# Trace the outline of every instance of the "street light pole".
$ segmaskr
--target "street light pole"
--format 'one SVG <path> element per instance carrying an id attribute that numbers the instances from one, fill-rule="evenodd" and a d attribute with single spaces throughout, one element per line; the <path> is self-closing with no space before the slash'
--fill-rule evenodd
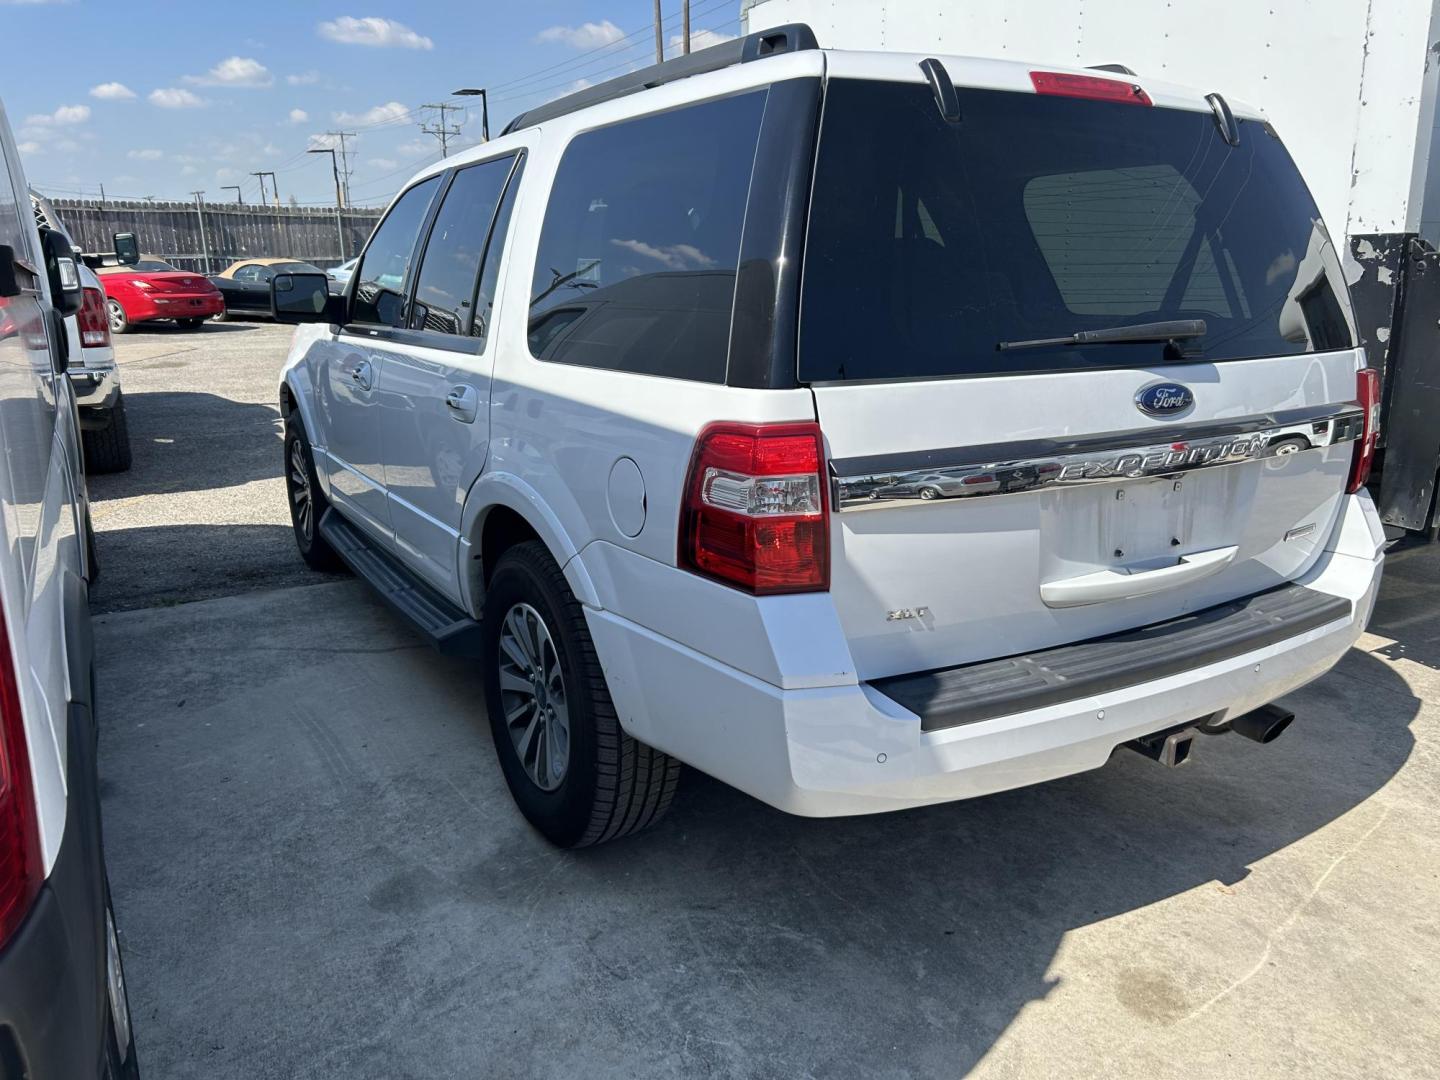
<path id="1" fill-rule="evenodd" d="M 239 205 L 244 205 L 242 191 L 241 187 L 238 185 L 222 185 L 222 190 L 233 190 L 236 194 L 236 200 Z"/>
<path id="2" fill-rule="evenodd" d="M 453 92 L 451 96 L 470 97 L 477 96 L 481 99 L 482 113 L 482 135 L 483 141 L 488 142 L 490 138 L 488 122 L 488 97 L 486 88 L 460 88 Z"/>
<path id="3" fill-rule="evenodd" d="M 206 276 L 210 275 L 212 271 L 205 222 L 203 197 L 205 193 L 203 190 L 192 191 L 196 201 L 197 215 L 199 221 L 202 252 Z"/>

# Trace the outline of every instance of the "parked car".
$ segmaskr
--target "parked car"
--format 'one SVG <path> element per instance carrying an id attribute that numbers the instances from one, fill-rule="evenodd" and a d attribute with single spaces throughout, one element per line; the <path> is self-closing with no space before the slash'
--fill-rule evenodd
<path id="1" fill-rule="evenodd" d="M 348 564 L 445 650 L 477 656 L 500 765 L 521 811 L 553 843 L 583 846 L 650 825 L 672 801 L 681 760 L 792 814 L 863 814 L 976 796 L 1100 767 L 1122 745 L 1173 766 L 1186 760 L 1198 732 L 1274 740 L 1292 718 L 1274 701 L 1331 668 L 1363 631 L 1380 581 L 1383 534 L 1364 484 L 1375 444 L 1377 384 L 1358 345 L 1343 269 L 1302 179 L 1276 133 L 1252 107 L 1129 75 L 960 58 L 818 50 L 809 28 L 789 25 L 624 76 L 520 115 L 501 137 L 427 168 L 403 189 L 368 240 L 346 296 L 328 297 L 324 275 L 278 274 L 271 286 L 276 315 L 299 324 L 279 391 L 295 540 L 312 567 Z M 870 499 L 875 488 L 938 476 L 994 476 L 965 498 Z M 1280 464 L 1266 455 L 1275 431 L 1326 420 L 1327 434 Z"/>
<path id="2" fill-rule="evenodd" d="M 144 255 L 134 265 L 102 266 L 97 271 L 104 283 L 110 327 L 113 334 L 124 334 L 137 324 L 171 319 L 183 329 L 197 329 L 209 318 L 223 313 L 225 306 L 221 292 L 202 275 L 180 270 L 156 256 Z"/>
<path id="3" fill-rule="evenodd" d="M 93 690 L 93 648 L 87 595 L 94 569 L 71 382 L 63 376 L 70 358 L 63 319 L 80 311 L 84 300 L 79 260 L 61 231 L 36 228 L 9 122 L 0 106 L 0 444 L 7 467 L 0 471 L 0 736 L 0 1073 L 8 1077 L 136 1078 L 138 1069 L 119 946 L 103 857 Z"/>
<path id="4" fill-rule="evenodd" d="M 277 273 L 294 273 L 317 274 L 324 273 L 311 264 L 289 259 L 250 259 L 235 262 L 219 275 L 212 276 L 209 280 L 223 295 L 225 305 L 222 318 L 240 317 L 268 317 L 270 313 L 270 282 Z"/>
<path id="5" fill-rule="evenodd" d="M 331 292 L 342 293 L 348 285 L 358 260 L 358 256 L 324 272 L 331 282 Z"/>
<path id="6" fill-rule="evenodd" d="M 67 374 L 78 406 L 84 465 L 87 473 L 98 474 L 128 471 L 132 461 L 124 397 L 109 326 L 108 299 L 97 272 L 82 261 L 78 268 L 83 288 L 83 303 L 78 313 L 66 319 L 70 358 Z M 78 247 L 47 198 L 31 189 L 29 197 L 37 228 L 59 230 L 76 251 Z"/>

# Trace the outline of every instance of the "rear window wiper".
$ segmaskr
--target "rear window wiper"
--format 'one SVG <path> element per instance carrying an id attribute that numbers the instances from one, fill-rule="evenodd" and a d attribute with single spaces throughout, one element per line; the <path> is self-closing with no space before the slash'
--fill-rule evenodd
<path id="1" fill-rule="evenodd" d="M 1075 346 L 1091 344 L 1171 343 L 1203 337 L 1207 332 L 1205 320 L 1176 320 L 1144 323 L 1082 331 L 1063 337 L 998 342 L 997 349 L 1001 351 L 1032 348 Z"/>

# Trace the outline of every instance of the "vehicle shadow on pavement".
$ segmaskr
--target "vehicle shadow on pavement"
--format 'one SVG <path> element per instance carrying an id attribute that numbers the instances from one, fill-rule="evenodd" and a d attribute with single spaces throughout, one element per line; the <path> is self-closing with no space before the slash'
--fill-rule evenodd
<path id="1" fill-rule="evenodd" d="M 208 321 L 199 327 L 187 328 L 168 322 L 157 322 L 133 324 L 125 335 L 125 339 L 148 337 L 171 337 L 192 338 L 212 334 L 223 334 L 252 331 L 259 327 L 259 322 L 246 322 L 230 319 L 223 323 Z"/>
<path id="2" fill-rule="evenodd" d="M 101 573 L 90 594 L 92 611 L 98 614 L 139 608 L 160 607 L 258 590 L 322 583 L 342 576 L 317 573 L 306 566 L 296 552 L 293 529 L 285 524 L 181 525 L 102 530 L 97 535 L 97 552 Z"/>
<path id="3" fill-rule="evenodd" d="M 1393 642 L 1378 650 L 1379 654 L 1393 660 L 1406 659 L 1440 671 L 1440 574 L 1436 574 L 1440 561 L 1431 549 L 1388 560 L 1384 572 L 1386 583 L 1385 602 L 1378 606 L 1368 631 Z"/>
<path id="4" fill-rule="evenodd" d="M 213 499 L 219 490 L 281 475 L 282 458 L 281 422 L 277 405 L 238 401 L 216 394 L 180 391 L 126 391 L 125 398 L 133 457 L 131 469 L 122 473 L 89 476 L 88 485 L 92 499 L 98 502 L 144 495 L 183 492 L 208 492 Z"/>

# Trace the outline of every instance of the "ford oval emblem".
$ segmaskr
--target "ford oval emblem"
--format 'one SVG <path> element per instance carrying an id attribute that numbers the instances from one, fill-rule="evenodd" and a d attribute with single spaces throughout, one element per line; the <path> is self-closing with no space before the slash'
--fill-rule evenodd
<path id="1" fill-rule="evenodd" d="M 1143 388 L 1135 395 L 1135 404 L 1143 412 L 1152 416 L 1165 416 L 1177 414 L 1190 408 L 1194 403 L 1194 395 L 1188 387 L 1175 383 L 1156 383 Z"/>

